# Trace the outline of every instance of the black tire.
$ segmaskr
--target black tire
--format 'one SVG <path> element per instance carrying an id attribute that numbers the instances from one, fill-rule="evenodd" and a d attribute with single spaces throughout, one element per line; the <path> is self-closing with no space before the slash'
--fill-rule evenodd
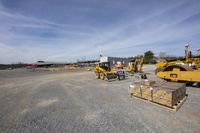
<path id="1" fill-rule="evenodd" d="M 102 73 L 100 73 L 100 79 L 103 80 L 105 79 L 105 75 Z"/>
<path id="2" fill-rule="evenodd" d="M 124 80 L 125 79 L 125 75 L 121 75 L 120 77 L 118 74 L 118 80 Z"/>
<path id="3" fill-rule="evenodd" d="M 121 80 L 119 75 L 117 76 L 118 80 Z"/>
<path id="4" fill-rule="evenodd" d="M 97 79 L 100 79 L 100 73 L 95 73 Z"/>
<path id="5" fill-rule="evenodd" d="M 141 77 L 141 79 L 147 79 L 147 78 L 146 74 L 142 74 Z"/>

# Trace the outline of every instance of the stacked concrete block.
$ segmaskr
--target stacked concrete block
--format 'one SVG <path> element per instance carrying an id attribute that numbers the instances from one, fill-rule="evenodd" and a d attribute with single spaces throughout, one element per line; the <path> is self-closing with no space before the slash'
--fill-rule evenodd
<path id="1" fill-rule="evenodd" d="M 182 100 L 185 97 L 186 93 L 186 85 L 183 83 L 162 82 L 149 81 L 145 80 L 147 81 L 134 82 L 130 85 L 129 89 L 129 93 L 133 96 L 135 96 L 149 101 L 164 105 L 170 107 L 172 107 L 178 104 L 178 102 Z"/>

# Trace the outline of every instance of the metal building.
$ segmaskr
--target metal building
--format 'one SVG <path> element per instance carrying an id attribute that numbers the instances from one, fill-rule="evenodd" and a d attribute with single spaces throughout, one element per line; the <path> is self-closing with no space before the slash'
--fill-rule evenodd
<path id="1" fill-rule="evenodd" d="M 122 64 L 126 67 L 127 67 L 129 62 L 129 58 L 116 57 L 102 56 L 104 57 L 100 57 L 100 62 L 110 62 L 110 65 L 113 66 L 117 64 Z"/>

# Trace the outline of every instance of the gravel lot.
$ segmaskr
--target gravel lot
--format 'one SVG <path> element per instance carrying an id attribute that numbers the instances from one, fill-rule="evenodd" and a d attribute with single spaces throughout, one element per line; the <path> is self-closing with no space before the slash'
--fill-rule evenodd
<path id="1" fill-rule="evenodd" d="M 114 80 L 110 82 L 95 79 L 93 71 L 64 72 L 66 73 L 56 72 L 32 71 L 24 69 L 16 69 L 18 70 L 0 71 L 0 133 L 9 132 L 16 132 L 21 133 L 38 132 L 36 133 L 45 132 L 55 133 L 66 132 L 82 132 L 86 133 L 91 132 L 128 132 L 149 133 L 147 132 L 166 133 L 176 132 L 181 133 L 200 133 L 200 88 L 191 87 L 187 87 L 188 98 L 178 112 L 173 112 L 157 105 L 153 105 L 143 101 L 129 97 L 127 93 L 129 84 L 135 79 L 132 77 L 127 77 L 126 80 L 120 81 Z M 148 72 L 149 79 L 160 80 L 154 76 L 154 67 L 149 65 L 150 66 L 144 66 L 144 71 Z"/>

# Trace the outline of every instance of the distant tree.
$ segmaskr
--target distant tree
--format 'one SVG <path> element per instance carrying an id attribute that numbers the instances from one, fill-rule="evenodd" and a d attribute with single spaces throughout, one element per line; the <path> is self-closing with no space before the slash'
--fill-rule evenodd
<path id="1" fill-rule="evenodd" d="M 184 57 L 171 56 L 169 56 L 169 55 L 164 58 L 164 59 L 168 61 L 176 60 L 180 60 Z"/>
<path id="2" fill-rule="evenodd" d="M 142 55 L 138 55 L 134 57 L 139 57 L 140 58 L 144 56 Z"/>
<path id="3" fill-rule="evenodd" d="M 153 58 L 154 57 L 154 53 L 152 51 L 148 51 L 144 53 L 144 63 L 146 64 L 150 63 L 150 62 Z"/>

